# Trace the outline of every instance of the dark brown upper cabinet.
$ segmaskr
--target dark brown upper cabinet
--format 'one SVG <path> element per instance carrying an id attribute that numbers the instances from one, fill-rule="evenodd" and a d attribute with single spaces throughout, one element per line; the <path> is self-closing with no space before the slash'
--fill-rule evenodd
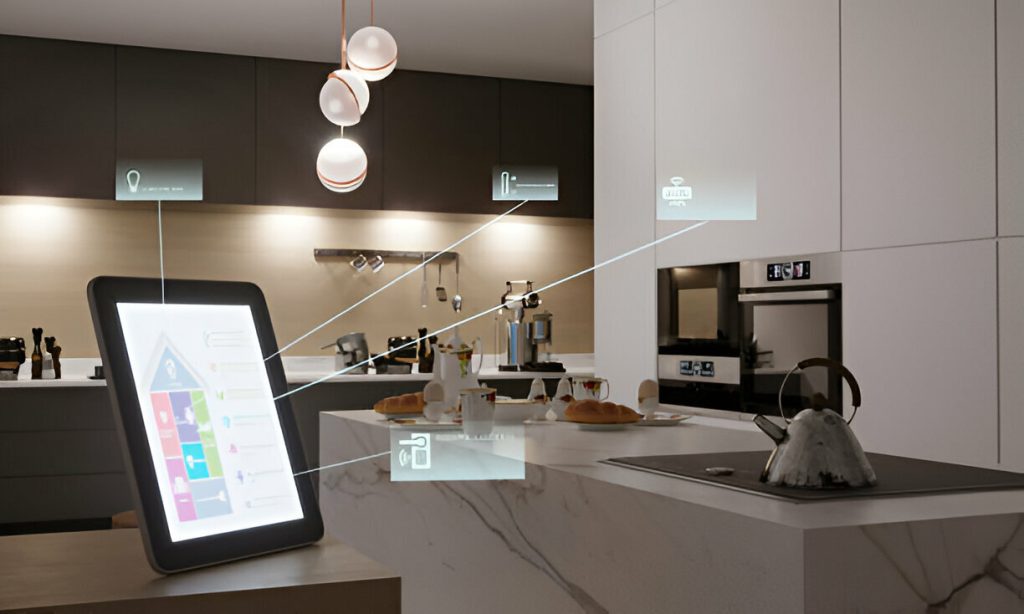
<path id="1" fill-rule="evenodd" d="M 203 159 L 204 201 L 216 203 L 255 203 L 256 136 L 255 123 L 255 58 L 247 57 L 129 47 L 117 47 L 117 154 L 119 158 L 199 158 Z"/>
<path id="2" fill-rule="evenodd" d="M 384 91 L 384 180 L 382 205 L 384 209 L 468 213 L 501 212 L 503 203 L 491 202 L 491 171 L 499 157 L 499 88 L 497 79 L 411 71 L 396 71 L 382 82 Z"/>
<path id="3" fill-rule="evenodd" d="M 256 170 L 256 201 L 261 204 L 310 206 L 353 209 L 380 209 L 383 180 L 383 94 L 381 85 L 370 83 L 370 103 L 359 124 L 344 129 L 344 136 L 360 144 L 368 156 L 368 172 L 363 184 L 353 192 L 338 194 L 323 187 L 316 174 L 317 155 L 324 144 L 339 135 L 339 128 L 327 120 L 319 109 L 319 91 L 327 76 L 337 65 L 270 59 L 256 59 L 256 117 L 257 125 Z"/>
<path id="4" fill-rule="evenodd" d="M 593 92 L 592 87 L 503 79 L 501 83 L 501 128 L 500 161 L 504 164 L 557 166 L 559 174 L 559 198 L 558 202 L 530 203 L 519 210 L 525 214 L 588 218 L 593 216 Z"/>
<path id="5" fill-rule="evenodd" d="M 112 46 L 0 35 L 0 194 L 72 197 L 111 199 L 114 193 L 115 155 L 115 95 L 114 80 L 115 50 Z"/>

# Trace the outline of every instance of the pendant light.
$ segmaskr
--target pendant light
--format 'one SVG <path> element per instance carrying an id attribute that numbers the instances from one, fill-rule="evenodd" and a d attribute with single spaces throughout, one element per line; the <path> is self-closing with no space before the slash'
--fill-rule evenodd
<path id="1" fill-rule="evenodd" d="M 316 163 L 317 176 L 325 188 L 338 193 L 349 192 L 359 187 L 366 177 L 368 163 L 366 154 L 359 144 L 343 136 L 343 128 L 358 123 L 369 102 L 369 88 L 360 76 L 346 69 L 346 1 L 342 0 L 341 31 L 341 57 L 340 68 L 329 75 L 320 93 L 320 107 L 326 118 L 340 127 L 340 135 L 323 146 L 318 155 Z"/>
<path id="2" fill-rule="evenodd" d="M 370 25 L 361 29 L 354 33 L 348 45 L 348 63 L 352 71 L 359 74 L 367 81 L 379 81 L 390 75 L 397 65 L 398 48 L 394 37 L 388 32 L 382 28 L 375 26 L 375 13 L 374 6 L 375 0 L 371 0 L 371 10 Z"/>

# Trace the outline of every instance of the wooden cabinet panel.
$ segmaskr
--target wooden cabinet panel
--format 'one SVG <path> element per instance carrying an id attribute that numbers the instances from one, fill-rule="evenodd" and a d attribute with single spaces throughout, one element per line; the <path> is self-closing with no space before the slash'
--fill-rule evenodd
<path id="1" fill-rule="evenodd" d="M 593 88 L 580 86 L 513 80 L 502 80 L 500 110 L 500 160 L 502 164 L 547 165 L 557 166 L 559 171 L 559 198 L 558 202 L 531 203 L 519 210 L 524 214 L 569 217 L 593 217 L 594 156 L 593 133 Z"/>
<path id="2" fill-rule="evenodd" d="M 0 194 L 96 198 L 105 199 L 113 198 L 115 165 L 115 51 L 111 46 L 8 36 L 0 36 L 0 176 Z"/>
<path id="3" fill-rule="evenodd" d="M 345 129 L 345 136 L 359 143 L 367 154 L 369 167 L 366 179 L 358 189 L 344 194 L 332 192 L 323 187 L 316 175 L 316 158 L 323 144 L 338 136 L 340 129 L 324 117 L 319 106 L 319 92 L 327 75 L 337 65 L 283 60 L 257 59 L 256 92 L 256 165 L 256 201 L 261 204 L 313 206 L 352 209 L 380 209 L 383 180 L 383 88 L 377 83 L 370 83 L 370 104 L 359 124 Z"/>
<path id="4" fill-rule="evenodd" d="M 497 79 L 408 71 L 396 71 L 384 81 L 384 181 L 382 207 L 386 209 L 470 213 L 502 212 L 504 203 L 494 203 L 491 199 L 491 172 L 499 157 L 499 88 Z"/>
<path id="5" fill-rule="evenodd" d="M 756 202 L 756 221 L 716 221 L 657 248 L 658 267 L 840 250 L 839 5 L 837 0 L 730 1 L 677 0 L 656 10 L 655 55 L 656 178 L 644 199 L 621 203 L 625 207 L 662 207 L 658 214 L 668 217 L 671 210 L 660 200 L 661 188 L 679 176 L 693 189 L 694 199 L 711 197 L 716 207 Z M 658 220 L 657 229 L 659 236 L 692 225 L 693 221 Z M 637 116 L 651 112 L 650 105 L 624 105 L 613 112 Z"/>
<path id="6" fill-rule="evenodd" d="M 128 47 L 117 47 L 117 154 L 119 158 L 203 158 L 204 201 L 220 203 L 252 203 L 255 199 L 255 59 L 245 57 Z"/>
<path id="7" fill-rule="evenodd" d="M 996 231 L 995 118 L 995 81 L 993 3 L 952 0 L 849 0 L 842 2 L 842 86 L 843 250 L 991 237 Z"/>

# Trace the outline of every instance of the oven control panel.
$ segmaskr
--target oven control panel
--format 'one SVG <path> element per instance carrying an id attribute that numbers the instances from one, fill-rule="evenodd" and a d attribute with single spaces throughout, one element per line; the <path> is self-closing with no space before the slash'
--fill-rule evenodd
<path id="1" fill-rule="evenodd" d="M 679 374 L 683 375 L 705 377 L 715 377 L 715 365 L 714 361 L 708 360 L 679 360 Z"/>
<path id="2" fill-rule="evenodd" d="M 658 355 L 658 376 L 660 380 L 703 382 L 729 384 L 739 384 L 740 376 L 740 361 L 739 357 L 717 356 Z"/>
<path id="3" fill-rule="evenodd" d="M 774 263 L 767 264 L 766 276 L 767 282 L 774 282 L 796 280 L 807 280 L 811 279 L 811 263 L 808 259 L 790 262 Z"/>

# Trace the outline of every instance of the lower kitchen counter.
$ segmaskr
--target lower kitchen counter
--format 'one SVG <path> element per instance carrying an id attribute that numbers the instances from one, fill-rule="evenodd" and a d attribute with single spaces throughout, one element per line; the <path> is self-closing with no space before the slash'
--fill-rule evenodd
<path id="1" fill-rule="evenodd" d="M 619 432 L 584 432 L 565 422 L 527 426 L 526 480 L 392 483 L 387 457 L 324 471 L 320 478 L 321 503 L 327 529 L 403 575 L 403 603 L 416 603 L 418 612 L 472 611 L 472 603 L 487 603 L 491 612 L 861 612 L 924 612 L 943 603 L 956 612 L 1024 610 L 1019 596 L 1024 593 L 1024 490 L 794 503 L 603 464 L 599 460 L 619 456 L 769 449 L 771 442 L 761 433 L 710 419 L 695 419 L 674 428 L 633 428 Z M 372 412 L 321 413 L 321 462 L 327 465 L 389 449 L 388 425 Z"/>
<path id="2" fill-rule="evenodd" d="M 133 506 L 105 382 L 67 380 L 32 382 L 0 382 L 0 490 L 4 504 L 0 506 L 0 535 L 48 528 L 96 528 L 97 521 Z M 291 402 L 308 464 L 314 466 L 319 459 L 319 412 L 326 410 L 362 409 L 387 396 L 420 391 L 431 374 L 367 375 L 340 376 L 292 395 Z M 542 375 L 549 393 L 553 395 L 560 373 L 489 373 L 485 370 L 480 379 L 496 387 L 500 394 L 526 398 L 533 376 Z M 292 390 L 316 378 L 289 378 Z M 589 369 L 581 368 L 570 371 L 569 375 L 590 375 Z"/>

